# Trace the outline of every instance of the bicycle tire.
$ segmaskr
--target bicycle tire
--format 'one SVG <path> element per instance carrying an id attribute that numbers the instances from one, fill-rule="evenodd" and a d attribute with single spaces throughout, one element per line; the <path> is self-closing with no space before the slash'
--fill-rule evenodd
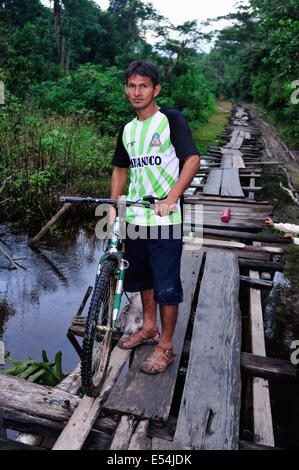
<path id="1" fill-rule="evenodd" d="M 110 358 L 112 342 L 112 331 L 108 330 L 100 336 L 96 328 L 97 324 L 101 324 L 104 320 L 107 327 L 111 326 L 112 304 L 112 297 L 114 296 L 115 284 L 114 273 L 116 266 L 116 262 L 112 260 L 106 260 L 103 264 L 96 284 L 94 290 L 87 317 L 85 333 L 83 338 L 81 364 L 81 374 L 82 388 L 85 395 L 92 397 L 98 396 L 102 387 L 105 377 Z M 102 310 L 106 308 L 106 312 Z"/>

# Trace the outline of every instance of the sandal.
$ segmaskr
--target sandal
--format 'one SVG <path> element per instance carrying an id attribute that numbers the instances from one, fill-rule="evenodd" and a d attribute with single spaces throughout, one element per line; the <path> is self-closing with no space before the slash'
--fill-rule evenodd
<path id="1" fill-rule="evenodd" d="M 165 371 L 165 370 L 175 359 L 176 355 L 173 351 L 173 349 L 165 349 L 158 345 L 153 352 L 146 361 L 142 364 L 141 371 L 142 371 L 148 374 L 158 374 Z"/>
<path id="2" fill-rule="evenodd" d="M 123 338 L 119 341 L 118 346 L 122 349 L 128 350 L 136 347 L 143 344 L 148 344 L 150 345 L 158 343 L 160 339 L 160 334 L 158 330 L 156 329 L 147 330 L 143 330 L 141 327 L 139 330 L 127 337 Z"/>

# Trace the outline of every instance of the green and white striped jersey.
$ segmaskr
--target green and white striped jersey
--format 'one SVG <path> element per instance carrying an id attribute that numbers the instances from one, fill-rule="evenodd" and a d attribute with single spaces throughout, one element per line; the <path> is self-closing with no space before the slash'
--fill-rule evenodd
<path id="1" fill-rule="evenodd" d="M 160 198 L 165 198 L 178 179 L 180 170 L 185 158 L 198 152 L 195 145 L 188 125 L 184 117 L 179 111 L 162 107 L 156 113 L 147 119 L 142 121 L 135 118 L 122 126 L 119 133 L 117 145 L 112 162 L 116 166 L 130 168 L 130 183 L 127 198 L 131 200 L 136 200 L 144 196 L 149 195 Z M 146 226 L 169 225 L 182 223 L 180 204 L 178 200 L 176 210 L 170 216 L 157 216 L 152 209 L 137 207 L 127 207 L 126 218 L 127 222 L 138 225 Z"/>

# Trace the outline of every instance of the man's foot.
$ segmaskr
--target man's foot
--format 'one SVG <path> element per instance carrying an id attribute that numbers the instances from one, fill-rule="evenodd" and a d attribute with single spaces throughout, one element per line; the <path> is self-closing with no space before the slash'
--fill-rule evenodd
<path id="1" fill-rule="evenodd" d="M 165 371 L 166 368 L 175 360 L 176 354 L 174 353 L 172 348 L 166 349 L 158 345 L 153 352 L 146 361 L 145 361 L 142 366 L 140 370 L 148 374 L 158 374 Z"/>
<path id="2" fill-rule="evenodd" d="M 160 334 L 158 330 L 159 329 L 154 329 L 146 330 L 142 328 L 141 329 L 137 331 L 129 336 L 124 338 L 119 341 L 118 345 L 121 349 L 125 349 L 127 350 L 132 349 L 140 345 L 145 344 L 150 344 L 150 345 L 158 343 L 160 339 Z"/>

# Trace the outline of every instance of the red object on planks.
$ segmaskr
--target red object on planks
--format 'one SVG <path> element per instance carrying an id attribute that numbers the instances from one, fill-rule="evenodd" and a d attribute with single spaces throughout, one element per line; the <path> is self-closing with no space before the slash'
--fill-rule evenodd
<path id="1" fill-rule="evenodd" d="M 221 217 L 221 221 L 224 222 L 229 222 L 231 214 L 231 210 L 230 208 L 226 208 L 222 213 Z"/>

